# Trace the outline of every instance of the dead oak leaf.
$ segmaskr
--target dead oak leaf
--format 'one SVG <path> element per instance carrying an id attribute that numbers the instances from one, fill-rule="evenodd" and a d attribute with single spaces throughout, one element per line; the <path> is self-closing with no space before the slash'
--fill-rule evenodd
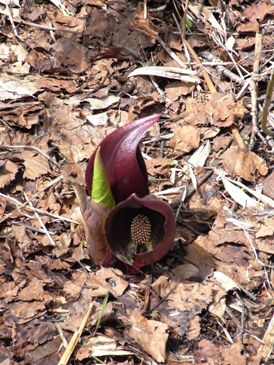
<path id="1" fill-rule="evenodd" d="M 193 314 L 199 313 L 201 310 L 205 309 L 212 300 L 213 296 L 213 283 L 208 283 L 205 285 L 195 282 L 186 282 L 188 281 L 180 282 L 176 281 L 176 278 L 173 279 L 162 274 L 152 285 L 154 290 L 161 298 L 167 297 L 168 304 L 172 308 L 180 311 L 184 311 L 193 312 Z"/>
<path id="2" fill-rule="evenodd" d="M 223 364 L 223 359 L 222 354 L 219 348 L 215 344 L 205 338 L 198 343 L 198 350 L 194 352 L 195 364 L 200 365 L 200 364 L 217 365 Z"/>
<path id="3" fill-rule="evenodd" d="M 173 160 L 165 158 L 153 158 L 149 160 L 145 160 L 146 167 L 149 174 L 153 176 L 157 174 L 164 174 L 165 171 L 164 170 L 172 165 L 173 161 Z"/>
<path id="4" fill-rule="evenodd" d="M 265 176 L 267 174 L 268 170 L 267 166 L 264 160 L 253 152 L 248 150 L 242 150 L 237 146 L 233 146 L 226 150 L 222 157 L 223 165 L 226 172 L 233 176 L 239 176 L 243 178 L 248 181 L 253 182 L 257 174 Z"/>
<path id="5" fill-rule="evenodd" d="M 36 278 L 33 278 L 28 284 L 27 286 L 20 290 L 19 294 L 18 295 L 18 299 L 21 300 L 25 302 L 34 301 L 32 300 L 42 301 L 44 297 L 43 283 L 44 282 Z"/>
<path id="6" fill-rule="evenodd" d="M 259 229 L 256 233 L 256 238 L 260 238 L 268 236 L 272 236 L 274 233 L 274 218 L 272 217 L 267 219 L 266 219 L 261 225 Z"/>
<path id="7" fill-rule="evenodd" d="M 198 148 L 200 143 L 200 131 L 196 128 L 190 125 L 176 125 L 172 128 L 174 133 L 174 134 L 170 142 L 176 151 L 181 151 L 179 152 L 187 153 L 194 149 Z"/>
<path id="8" fill-rule="evenodd" d="M 274 15 L 274 8 L 273 4 L 268 3 L 265 1 L 260 1 L 260 2 L 256 4 L 252 4 L 252 5 L 248 7 L 243 11 L 243 15 L 251 21 L 258 19 L 258 20 L 262 21 L 267 15 L 271 16 Z"/>
<path id="9" fill-rule="evenodd" d="M 47 158 L 40 154 L 34 151 L 24 150 L 20 156 L 24 161 L 23 160 L 24 167 L 25 165 L 24 178 L 26 178 L 32 180 L 34 180 L 42 175 L 46 174 L 50 171 L 50 167 Z"/>
<path id="10" fill-rule="evenodd" d="M 274 171 L 272 171 L 272 173 L 264 180 L 263 185 L 263 194 L 264 194 L 273 199 L 274 199 Z"/>
<path id="11" fill-rule="evenodd" d="M 207 102 L 197 100 L 192 98 L 188 98 L 186 102 L 186 109 L 184 115 L 184 122 L 194 125 L 205 125 L 210 124 L 219 127 L 226 127 L 230 126 L 238 119 L 242 118 L 246 110 L 241 102 L 235 102 L 233 95 L 229 94 L 216 93 L 211 96 L 210 100 L 206 101 Z"/>
<path id="12" fill-rule="evenodd" d="M 122 278 L 122 273 L 120 270 L 112 268 L 104 268 L 94 273 L 90 273 L 87 281 L 87 285 L 86 285 L 89 290 L 89 293 L 92 297 L 105 296 L 109 291 L 114 297 L 118 297 L 122 295 L 128 286 L 128 282 Z"/>
<path id="13" fill-rule="evenodd" d="M 141 315 L 138 309 L 134 309 L 131 314 L 129 318 L 131 325 L 129 330 L 129 334 L 142 348 L 145 351 L 150 355 L 158 362 L 164 362 L 166 357 L 166 344 L 168 337 L 167 331 L 168 327 L 167 325 L 161 322 L 153 320 L 149 320 Z"/>
<path id="14" fill-rule="evenodd" d="M 17 164 L 9 160 L 5 160 L 7 161 L 0 161 L 0 188 L 2 188 L 8 185 L 12 181 L 14 180 L 19 168 Z"/>

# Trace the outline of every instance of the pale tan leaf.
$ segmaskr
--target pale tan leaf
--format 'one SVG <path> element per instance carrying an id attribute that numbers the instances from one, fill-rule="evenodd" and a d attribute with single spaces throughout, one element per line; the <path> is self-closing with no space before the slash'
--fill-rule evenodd
<path id="1" fill-rule="evenodd" d="M 263 176 L 267 174 L 268 170 L 267 166 L 264 160 L 253 152 L 248 150 L 242 150 L 237 146 L 232 146 L 224 152 L 222 157 L 224 169 L 226 170 L 226 172 L 233 176 L 239 176 L 243 178 L 248 181 L 254 181 L 256 174 L 263 175 Z"/>
<path id="2" fill-rule="evenodd" d="M 131 325 L 129 331 L 129 335 L 150 355 L 158 362 L 164 362 L 166 357 L 166 343 L 168 338 L 168 334 L 166 333 L 168 326 L 161 322 L 153 320 L 149 320 L 141 315 L 138 309 L 134 309 L 129 318 Z"/>
<path id="3" fill-rule="evenodd" d="M 24 159 L 23 163 L 25 167 L 24 176 L 24 178 L 31 179 L 29 180 L 34 180 L 42 175 L 46 174 L 50 171 L 50 167 L 47 158 L 40 154 L 34 151 L 28 150 L 23 150 L 21 156 Z"/>
<path id="4" fill-rule="evenodd" d="M 9 184 L 9 183 L 15 179 L 16 173 L 17 173 L 19 169 L 18 165 L 13 162 L 9 160 L 0 163 L 0 188 L 2 188 Z"/>
<path id="5" fill-rule="evenodd" d="M 187 153 L 196 148 L 199 147 L 200 141 L 200 131 L 196 128 L 190 125 L 185 125 L 182 126 L 177 124 L 172 127 L 174 134 L 171 140 L 171 144 L 177 152 L 178 151 L 183 152 L 183 153 Z"/>

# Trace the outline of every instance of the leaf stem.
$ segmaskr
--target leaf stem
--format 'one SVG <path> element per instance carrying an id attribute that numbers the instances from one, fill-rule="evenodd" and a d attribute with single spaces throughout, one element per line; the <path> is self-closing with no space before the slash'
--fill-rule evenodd
<path id="1" fill-rule="evenodd" d="M 271 78 L 268 83 L 266 95 L 263 109 L 262 113 L 261 122 L 261 127 L 263 132 L 267 135 L 274 137 L 274 132 L 270 131 L 267 127 L 267 119 L 270 106 L 271 102 L 271 100 L 274 84 L 274 68 L 273 66 Z"/>

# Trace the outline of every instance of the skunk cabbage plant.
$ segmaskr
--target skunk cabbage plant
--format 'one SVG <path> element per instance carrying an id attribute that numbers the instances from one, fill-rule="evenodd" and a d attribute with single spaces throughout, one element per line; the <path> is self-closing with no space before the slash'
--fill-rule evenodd
<path id="1" fill-rule="evenodd" d="M 119 128 L 104 138 L 89 159 L 86 171 L 86 187 L 91 199 L 91 206 L 83 215 L 89 233 L 87 237 L 91 259 L 97 263 L 105 265 L 114 265 L 122 262 L 138 270 L 161 259 L 168 251 L 173 243 L 175 235 L 175 220 L 174 215 L 169 205 L 156 197 L 149 194 L 147 170 L 139 146 L 140 140 L 148 129 L 159 120 L 160 115 L 156 114 L 136 121 Z M 98 252 L 98 248 L 103 253 L 98 260 Z"/>

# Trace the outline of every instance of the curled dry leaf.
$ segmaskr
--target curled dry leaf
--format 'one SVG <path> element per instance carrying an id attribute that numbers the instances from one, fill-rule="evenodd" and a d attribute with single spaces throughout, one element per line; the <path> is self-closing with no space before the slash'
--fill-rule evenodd
<path id="1" fill-rule="evenodd" d="M 264 194 L 273 199 L 274 199 L 274 171 L 272 171 L 272 173 L 264 180 L 263 185 L 263 194 Z"/>
<path id="2" fill-rule="evenodd" d="M 248 19 L 251 21 L 253 21 L 257 19 L 260 21 L 262 21 L 267 15 L 272 16 L 274 15 L 274 5 L 269 2 L 265 1 L 261 1 L 256 4 L 254 3 L 253 5 L 249 6 L 243 11 L 243 15 Z"/>
<path id="3" fill-rule="evenodd" d="M 213 125 L 219 127 L 227 127 L 232 125 L 236 119 L 242 118 L 246 110 L 241 102 L 235 102 L 234 98 L 232 94 L 227 94 L 215 93 L 208 102 L 202 102 L 197 100 L 193 98 L 188 98 L 186 102 L 186 110 L 184 114 L 184 121 L 190 124 L 195 125 L 203 125 L 208 124 Z"/>
<path id="4" fill-rule="evenodd" d="M 21 158 L 23 158 L 23 163 L 25 167 L 24 176 L 24 178 L 31 179 L 29 180 L 34 180 L 42 175 L 46 174 L 50 171 L 50 167 L 47 158 L 42 155 L 37 153 L 38 152 L 27 150 L 23 150 L 21 154 Z"/>
<path id="5" fill-rule="evenodd" d="M 196 128 L 190 125 L 184 125 L 182 126 L 177 124 L 172 128 L 174 133 L 174 135 L 171 140 L 171 144 L 177 152 L 178 151 L 183 152 L 183 153 L 187 153 L 194 149 L 198 148 L 200 143 L 200 131 Z"/>
<path id="6" fill-rule="evenodd" d="M 92 297 L 96 297 L 105 296 L 107 293 L 111 293 L 114 297 L 118 297 L 122 295 L 128 286 L 128 282 L 122 278 L 122 274 L 123 274 L 120 270 L 112 268 L 103 268 L 95 273 L 90 273 L 87 280 L 87 285 L 89 289 L 89 293 Z"/>
<path id="7" fill-rule="evenodd" d="M 186 311 L 191 313 L 195 315 L 207 307 L 209 303 L 211 303 L 213 296 L 213 284 L 209 282 L 206 286 L 197 282 L 178 282 L 177 278 L 173 278 L 163 275 L 162 274 L 152 285 L 153 289 L 159 296 L 163 298 L 167 297 L 167 301 L 170 308 L 181 311 Z"/>
<path id="8" fill-rule="evenodd" d="M 233 176 L 237 175 L 243 178 L 248 181 L 254 181 L 256 174 L 259 174 L 264 176 L 267 174 L 268 170 L 267 166 L 263 159 L 257 155 L 253 152 L 248 150 L 242 150 L 237 146 L 233 146 L 226 150 L 226 152 L 222 155 L 224 170 L 225 168 L 226 172 Z"/>
<path id="9" fill-rule="evenodd" d="M 109 249 L 106 239 L 105 234 L 105 223 L 109 210 L 101 205 L 91 200 L 86 194 L 83 188 L 77 183 L 73 183 L 73 187 L 75 191 L 77 199 L 78 200 L 83 218 L 83 224 L 88 245 L 89 249 L 89 254 L 91 258 L 96 264 L 100 265 L 104 264 L 108 264 L 115 260 L 112 254 Z"/>
<path id="10" fill-rule="evenodd" d="M 0 161 L 0 188 L 2 188 L 9 184 L 10 182 L 14 180 L 16 175 L 19 170 L 19 168 L 17 164 L 9 160 L 5 160 L 7 161 Z"/>
<path id="11" fill-rule="evenodd" d="M 141 315 L 138 309 L 132 311 L 129 319 L 131 323 L 131 327 L 129 331 L 129 335 L 150 355 L 158 362 L 164 362 L 166 357 L 166 343 L 168 338 L 168 334 L 166 333 L 168 326 L 161 322 L 153 320 L 149 320 Z"/>

